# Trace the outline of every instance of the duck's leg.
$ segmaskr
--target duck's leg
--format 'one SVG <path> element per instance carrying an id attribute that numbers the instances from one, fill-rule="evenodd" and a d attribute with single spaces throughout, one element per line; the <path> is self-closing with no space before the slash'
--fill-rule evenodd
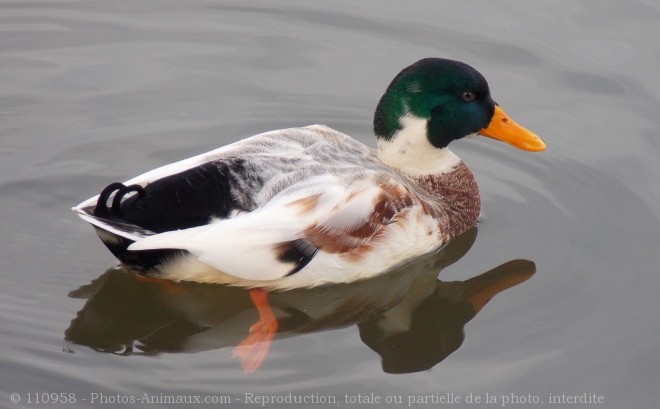
<path id="1" fill-rule="evenodd" d="M 273 338 L 278 328 L 278 322 L 268 302 L 268 292 L 262 288 L 249 289 L 250 297 L 257 310 L 259 317 L 258 322 L 251 326 L 249 335 L 236 346 L 233 351 L 234 356 L 240 357 L 242 368 L 248 373 L 258 369 L 268 353 Z"/>

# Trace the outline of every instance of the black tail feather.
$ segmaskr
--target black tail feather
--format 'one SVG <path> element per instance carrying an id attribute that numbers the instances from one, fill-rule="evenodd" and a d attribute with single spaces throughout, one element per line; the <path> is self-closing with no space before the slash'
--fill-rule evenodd
<path id="1" fill-rule="evenodd" d="M 100 194 L 95 208 L 93 214 L 95 216 L 99 217 L 110 218 L 111 214 L 111 209 L 108 208 L 107 203 L 108 200 L 113 193 L 122 189 L 126 187 L 122 183 L 116 182 L 105 187 Z"/>
<path id="2" fill-rule="evenodd" d="M 121 208 L 121 203 L 123 199 L 128 193 L 133 192 L 137 193 L 137 200 L 145 196 L 145 191 L 143 187 L 138 185 L 131 185 L 121 188 L 115 195 L 112 205 L 111 209 L 111 213 L 117 216 L 121 216 L 122 211 Z"/>
<path id="3" fill-rule="evenodd" d="M 132 192 L 137 192 L 137 199 L 144 197 L 145 191 L 143 187 L 139 185 L 134 185 L 126 186 L 118 181 L 105 187 L 100 194 L 94 212 L 94 216 L 107 218 L 120 217 L 122 213 L 121 205 L 122 201 L 126 195 Z M 107 203 L 114 192 L 114 197 L 111 206 L 108 207 Z"/>

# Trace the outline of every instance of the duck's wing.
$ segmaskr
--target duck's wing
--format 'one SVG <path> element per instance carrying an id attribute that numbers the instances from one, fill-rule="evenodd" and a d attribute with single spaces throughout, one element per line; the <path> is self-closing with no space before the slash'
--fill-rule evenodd
<path id="1" fill-rule="evenodd" d="M 329 181 L 330 176 L 324 176 L 312 181 L 306 181 L 307 187 L 299 192 L 276 197 L 264 206 L 229 219 L 215 221 L 207 225 L 153 235 L 139 239 L 127 249 L 133 251 L 163 249 L 183 249 L 193 254 L 201 261 L 225 273 L 245 280 L 266 281 L 278 279 L 296 273 L 306 266 L 320 251 L 340 255 L 368 251 L 377 239 L 383 235 L 386 227 L 401 218 L 408 208 L 413 206 L 413 198 L 405 187 L 392 180 L 387 180 L 377 183 L 365 179 L 347 186 L 339 180 Z"/>

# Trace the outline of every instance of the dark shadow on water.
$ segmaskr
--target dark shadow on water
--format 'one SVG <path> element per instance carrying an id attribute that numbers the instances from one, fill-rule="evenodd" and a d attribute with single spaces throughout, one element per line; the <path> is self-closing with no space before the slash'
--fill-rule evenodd
<path id="1" fill-rule="evenodd" d="M 382 276 L 348 285 L 335 285 L 270 293 L 270 303 L 279 323 L 276 340 L 307 333 L 358 325 L 362 341 L 381 356 L 384 371 L 392 373 L 418 372 L 433 367 L 459 348 L 464 338 L 464 327 L 493 296 L 530 278 L 535 272 L 535 263 L 525 260 L 513 260 L 465 281 L 445 282 L 438 280 L 438 273 L 445 267 L 459 260 L 471 247 L 477 235 L 476 227 L 462 235 L 440 251 L 416 260 Z M 74 344 L 85 345 L 99 351 L 124 355 L 204 351 L 236 346 L 245 336 L 258 317 L 247 290 L 228 286 L 182 282 L 178 283 L 142 277 L 127 269 L 112 267 L 91 283 L 71 292 L 69 296 L 88 300 L 65 332 L 65 339 Z"/>

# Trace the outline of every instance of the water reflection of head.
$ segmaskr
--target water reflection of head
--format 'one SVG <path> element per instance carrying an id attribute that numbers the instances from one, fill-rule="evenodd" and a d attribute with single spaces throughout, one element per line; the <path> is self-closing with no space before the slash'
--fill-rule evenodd
<path id="1" fill-rule="evenodd" d="M 438 280 L 435 290 L 430 296 L 419 302 L 409 318 L 409 325 L 403 330 L 393 329 L 386 317 L 396 312 L 397 306 L 380 317 L 358 324 L 362 341 L 379 354 L 382 359 L 383 371 L 390 373 L 407 373 L 428 370 L 443 360 L 460 347 L 464 339 L 464 325 L 472 319 L 493 296 L 526 280 L 535 272 L 534 262 L 525 260 L 513 260 L 487 272 L 463 282 L 443 282 Z"/>

